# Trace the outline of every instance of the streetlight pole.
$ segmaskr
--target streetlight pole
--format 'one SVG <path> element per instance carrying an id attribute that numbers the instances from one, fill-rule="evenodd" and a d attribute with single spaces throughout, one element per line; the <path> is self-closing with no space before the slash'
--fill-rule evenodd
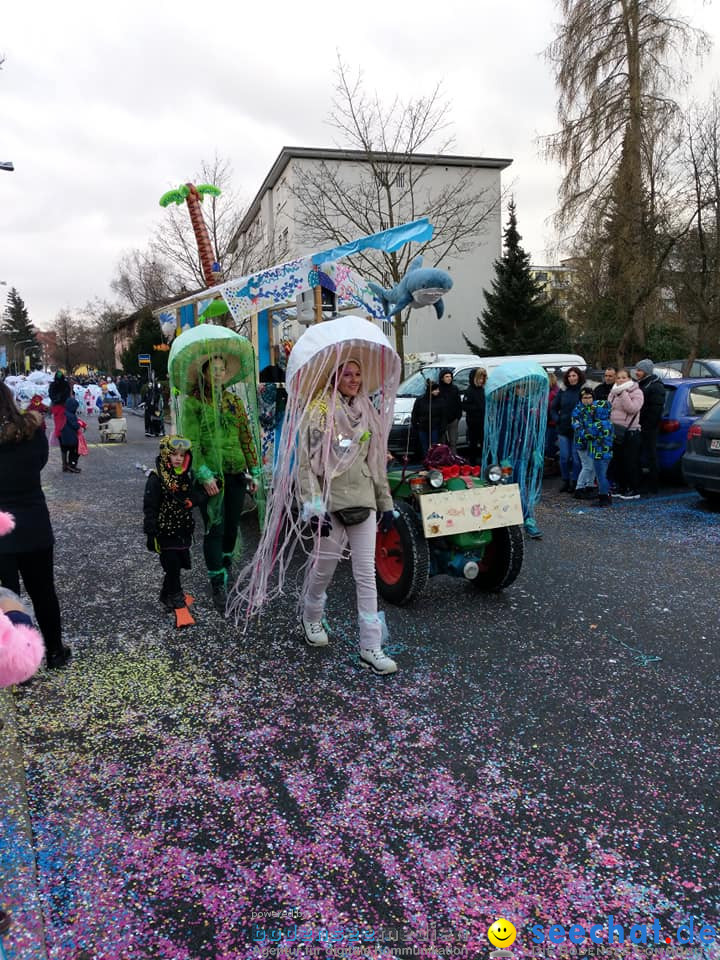
<path id="1" fill-rule="evenodd" d="M 27 343 L 31 343 L 35 342 L 31 339 L 26 339 L 15 342 L 13 346 L 13 356 L 16 374 L 18 376 L 18 371 L 17 348 Z M 23 355 L 24 357 L 24 350 Z"/>
<path id="2" fill-rule="evenodd" d="M 23 368 L 27 373 L 27 364 L 25 361 L 25 357 L 38 349 L 36 345 L 29 347 L 25 347 L 23 350 Z"/>

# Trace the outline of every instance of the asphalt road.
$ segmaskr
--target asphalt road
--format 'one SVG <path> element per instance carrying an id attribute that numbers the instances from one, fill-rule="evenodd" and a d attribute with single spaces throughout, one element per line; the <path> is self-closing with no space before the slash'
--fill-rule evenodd
<path id="1" fill-rule="evenodd" d="M 484 598 L 463 582 L 437 577 L 411 608 L 385 607 L 398 674 L 374 678 L 356 666 L 352 582 L 343 564 L 328 602 L 334 642 L 324 651 L 303 645 L 291 600 L 277 605 L 245 639 L 212 609 L 198 545 L 185 585 L 195 597 L 195 627 L 179 632 L 157 602 L 161 573 L 140 532 L 144 474 L 135 464 L 152 465 L 157 443 L 143 437 L 142 420 L 130 417 L 130 443 L 92 446 L 80 476 L 61 474 L 57 449 L 43 477 L 57 537 L 57 576 L 72 664 L 66 671 L 44 672 L 4 700 L 8 722 L 2 734 L 4 901 L 15 921 L 4 943 L 11 958 L 128 958 L 189 960 L 269 957 L 268 943 L 295 936 L 289 956 L 333 956 L 329 937 L 364 956 L 488 956 L 487 925 L 502 915 L 519 930 L 513 955 L 536 955 L 530 927 L 614 922 L 660 924 L 663 942 L 689 914 L 697 926 L 718 921 L 718 536 L 720 517 L 686 489 L 668 487 L 660 497 L 594 509 L 557 493 L 558 480 L 549 481 L 537 516 L 545 539 L 528 542 L 520 579 L 503 594 Z M 701 948 L 683 948 L 683 956 L 720 957 L 718 938 Z M 256 537 L 250 513 L 243 524 L 248 554 Z"/>

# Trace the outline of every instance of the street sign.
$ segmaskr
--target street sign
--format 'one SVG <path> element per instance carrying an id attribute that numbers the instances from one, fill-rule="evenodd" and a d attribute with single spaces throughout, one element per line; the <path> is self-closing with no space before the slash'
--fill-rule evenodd
<path id="1" fill-rule="evenodd" d="M 151 366 L 151 356 L 148 354 L 139 354 L 138 357 L 138 362 L 140 366 Z"/>

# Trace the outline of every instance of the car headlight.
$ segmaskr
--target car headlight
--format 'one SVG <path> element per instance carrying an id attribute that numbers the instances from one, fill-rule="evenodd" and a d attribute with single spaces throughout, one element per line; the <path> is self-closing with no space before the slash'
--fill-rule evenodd
<path id="1" fill-rule="evenodd" d="M 493 484 L 497 484 L 501 482 L 503 478 L 503 474 L 501 466 L 498 464 L 493 464 L 488 468 L 487 475 L 488 481 Z"/>
<path id="2" fill-rule="evenodd" d="M 428 477 L 428 481 L 433 488 L 437 489 L 443 486 L 444 482 L 444 478 L 442 472 L 438 470 L 431 470 Z"/>

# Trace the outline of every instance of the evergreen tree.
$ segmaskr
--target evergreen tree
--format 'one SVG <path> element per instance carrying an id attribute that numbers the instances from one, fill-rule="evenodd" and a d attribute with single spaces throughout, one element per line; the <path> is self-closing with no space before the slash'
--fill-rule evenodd
<path id="1" fill-rule="evenodd" d="M 16 288 L 12 287 L 7 296 L 6 308 L 2 317 L 2 325 L 0 330 L 14 345 L 26 340 L 23 346 L 24 351 L 29 352 L 33 347 L 37 348 L 37 355 L 42 351 L 38 342 L 25 305 Z"/>
<path id="2" fill-rule="evenodd" d="M 144 308 L 140 313 L 140 321 L 136 335 L 127 350 L 123 352 L 121 359 L 123 370 L 127 373 L 147 376 L 147 367 L 139 367 L 138 356 L 142 354 L 148 354 L 151 358 L 151 366 L 159 380 L 167 379 L 167 371 L 168 351 L 154 351 L 154 346 L 164 342 L 158 321 L 154 318 L 149 308 Z"/>
<path id="3" fill-rule="evenodd" d="M 504 232 L 504 254 L 495 264 L 495 277 L 492 283 L 492 292 L 484 291 L 487 305 L 478 321 L 485 344 L 482 349 L 465 337 L 466 344 L 478 355 L 507 355 L 561 351 L 569 349 L 569 337 L 566 322 L 547 299 L 542 285 L 531 275 L 529 257 L 520 244 L 521 237 L 517 230 L 515 202 L 510 200 L 508 224 Z"/>

